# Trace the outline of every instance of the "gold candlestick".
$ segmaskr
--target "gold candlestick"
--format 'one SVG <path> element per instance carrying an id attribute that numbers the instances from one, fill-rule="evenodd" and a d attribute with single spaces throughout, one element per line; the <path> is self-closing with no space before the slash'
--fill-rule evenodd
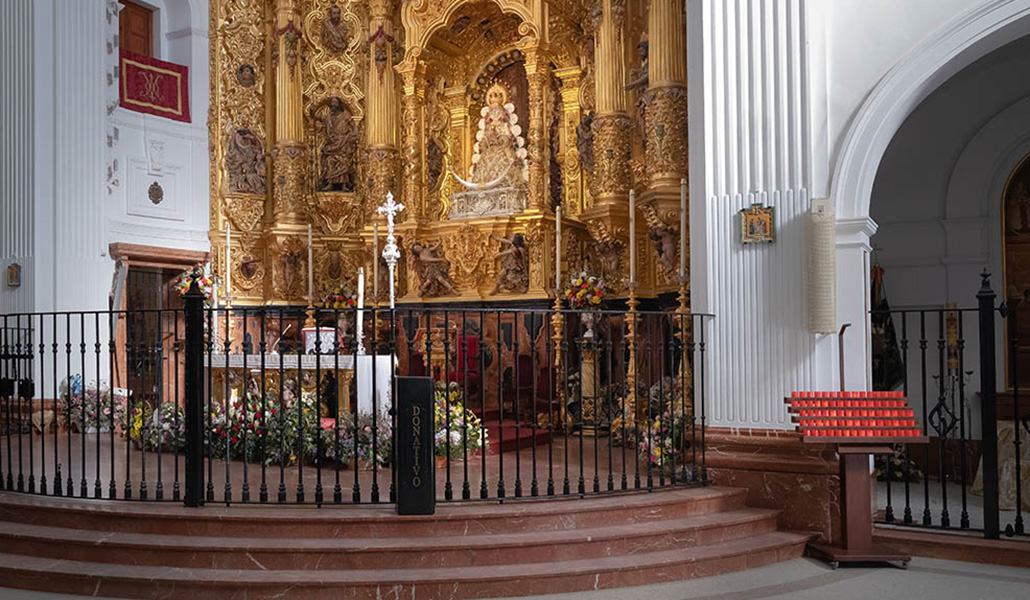
<path id="1" fill-rule="evenodd" d="M 559 404 L 558 418 L 559 422 L 557 430 L 564 431 L 567 426 L 566 407 L 563 366 L 561 358 L 561 348 L 563 340 L 563 333 L 564 317 L 562 313 L 561 289 L 555 290 L 554 315 L 552 320 L 554 333 L 552 338 L 554 342 L 555 387 L 557 387 Z"/>
<path id="2" fill-rule="evenodd" d="M 689 356 L 688 345 L 691 336 L 692 320 L 688 303 L 688 279 L 685 275 L 678 278 L 679 282 L 678 307 L 675 312 L 679 325 L 679 330 L 676 335 L 681 345 L 681 358 L 678 376 L 683 388 L 683 395 L 682 408 L 685 414 L 692 420 L 693 416 L 691 371 L 688 360 Z"/>
<path id="3" fill-rule="evenodd" d="M 307 318 L 306 319 L 304 325 L 305 328 L 311 328 L 316 327 L 315 310 L 313 303 L 313 296 L 307 296 L 308 303 L 306 311 Z"/>
<path id="4" fill-rule="evenodd" d="M 627 324 L 627 333 L 626 338 L 629 350 L 629 362 L 626 374 L 628 402 L 630 410 L 628 412 L 634 420 L 638 418 L 636 402 L 636 376 L 635 369 L 636 363 L 635 340 L 638 300 L 636 295 L 637 285 L 636 281 L 630 281 L 628 285 L 629 297 L 627 301 L 628 311 L 626 316 Z M 634 424 L 623 422 L 624 430 Z"/>

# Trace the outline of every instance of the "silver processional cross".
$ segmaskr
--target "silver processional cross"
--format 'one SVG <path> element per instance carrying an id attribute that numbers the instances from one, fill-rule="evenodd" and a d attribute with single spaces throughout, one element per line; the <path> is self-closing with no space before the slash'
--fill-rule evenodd
<path id="1" fill-rule="evenodd" d="M 395 270 L 396 264 L 401 255 L 394 235 L 395 223 L 394 219 L 397 214 L 405 209 L 404 205 L 395 202 L 392 192 L 388 192 L 387 195 L 386 203 L 377 209 L 378 213 L 386 215 L 387 221 L 387 236 L 382 255 L 387 262 L 389 277 L 390 309 L 395 308 Z"/>

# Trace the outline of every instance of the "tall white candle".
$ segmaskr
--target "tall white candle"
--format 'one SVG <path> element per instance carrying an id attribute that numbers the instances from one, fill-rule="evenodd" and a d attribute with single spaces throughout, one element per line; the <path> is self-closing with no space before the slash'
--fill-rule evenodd
<path id="1" fill-rule="evenodd" d="M 225 293 L 227 304 L 231 299 L 231 226 L 227 221 L 226 226 L 226 252 L 225 275 Z"/>
<path id="2" fill-rule="evenodd" d="M 687 180 L 683 177 L 680 182 L 680 267 L 679 274 L 681 278 L 686 278 L 687 242 Z"/>
<path id="3" fill-rule="evenodd" d="M 307 228 L 308 244 L 308 295 L 310 302 L 314 303 L 313 286 L 313 241 L 311 224 L 308 224 Z"/>
<path id="4" fill-rule="evenodd" d="M 635 192 L 632 188 L 629 193 L 629 248 L 630 282 L 634 284 L 636 280 L 635 275 L 635 231 Z"/>
<path id="5" fill-rule="evenodd" d="M 364 308 L 364 293 L 365 285 L 364 268 L 359 266 L 357 278 L 357 293 L 358 295 L 357 306 L 359 310 Z"/>
<path id="6" fill-rule="evenodd" d="M 374 227 L 373 263 L 373 289 L 375 302 L 378 302 L 378 264 L 379 260 L 378 251 L 378 243 L 379 231 L 378 222 L 374 222 Z"/>
<path id="7" fill-rule="evenodd" d="M 562 218 L 560 204 L 556 209 L 555 213 L 556 217 L 556 222 L 555 226 L 556 230 L 555 253 L 555 285 L 556 293 L 560 293 L 562 285 L 561 282 L 561 248 L 562 244 L 561 237 L 561 222 Z"/>

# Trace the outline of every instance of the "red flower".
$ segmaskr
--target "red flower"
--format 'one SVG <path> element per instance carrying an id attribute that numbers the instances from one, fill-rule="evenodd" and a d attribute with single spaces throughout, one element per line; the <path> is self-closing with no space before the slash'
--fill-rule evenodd
<path id="1" fill-rule="evenodd" d="M 231 441 L 232 441 L 233 444 L 238 443 L 238 438 L 235 436 L 233 436 Z"/>

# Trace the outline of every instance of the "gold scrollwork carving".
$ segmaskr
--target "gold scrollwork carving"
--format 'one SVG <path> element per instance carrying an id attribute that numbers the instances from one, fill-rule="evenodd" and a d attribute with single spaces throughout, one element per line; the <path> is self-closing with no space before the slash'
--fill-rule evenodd
<path id="1" fill-rule="evenodd" d="M 260 228 L 264 215 L 264 196 L 231 196 L 224 199 L 224 208 L 225 214 L 235 227 L 245 232 L 251 232 Z"/>
<path id="2" fill-rule="evenodd" d="M 354 194 L 346 193 L 317 193 L 312 196 L 310 211 L 317 218 L 317 222 L 321 230 L 328 235 L 342 235 L 354 232 L 363 226 L 364 220 L 359 200 Z"/>
<path id="3" fill-rule="evenodd" d="M 630 143 L 632 124 L 627 116 L 618 114 L 596 116 L 592 125 L 594 149 L 595 176 L 594 178 L 595 196 L 602 197 L 618 195 L 628 193 L 630 181 Z"/>
<path id="4" fill-rule="evenodd" d="M 652 183 L 656 183 L 662 178 L 677 184 L 679 178 L 686 174 L 688 158 L 687 141 L 688 137 L 687 92 L 684 87 L 675 86 L 649 90 L 649 99 L 646 112 L 647 142 L 647 157 L 648 175 Z"/>
<path id="5" fill-rule="evenodd" d="M 488 234 L 471 224 L 467 223 L 460 227 L 454 235 L 445 236 L 442 241 L 446 255 L 453 265 L 450 275 L 456 287 L 460 289 L 477 289 L 486 284 L 490 281 L 490 275 L 493 270 L 492 261 L 486 261 L 486 254 L 491 245 Z"/>

